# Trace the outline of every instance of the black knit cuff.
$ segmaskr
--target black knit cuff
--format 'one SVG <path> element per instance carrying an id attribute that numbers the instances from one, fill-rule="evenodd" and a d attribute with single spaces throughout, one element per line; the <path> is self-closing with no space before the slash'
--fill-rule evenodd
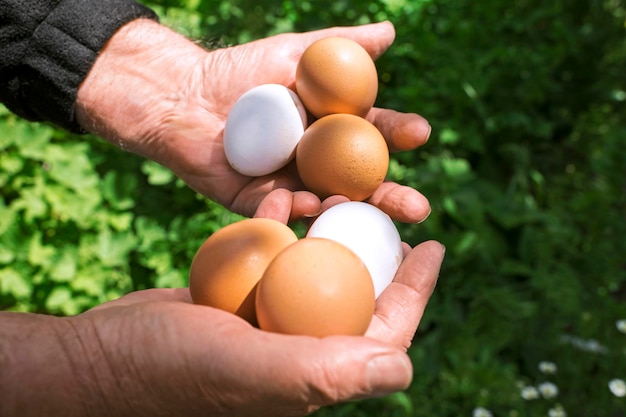
<path id="1" fill-rule="evenodd" d="M 23 108 L 31 119 L 48 121 L 74 132 L 83 132 L 74 117 L 74 106 L 78 89 L 93 65 L 99 52 L 118 29 L 132 20 L 142 18 L 158 19 L 153 11 L 131 0 L 62 0 L 58 5 L 37 28 L 30 40 L 31 46 L 22 62 L 23 71 L 19 74 L 22 103 L 26 104 Z"/>

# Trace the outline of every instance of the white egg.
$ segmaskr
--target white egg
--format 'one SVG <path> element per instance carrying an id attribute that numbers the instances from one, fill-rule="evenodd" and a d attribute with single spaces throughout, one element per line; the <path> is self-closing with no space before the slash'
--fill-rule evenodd
<path id="1" fill-rule="evenodd" d="M 337 241 L 348 247 L 362 259 L 371 275 L 374 285 L 376 299 L 393 279 L 403 258 L 403 251 L 401 238 L 395 225 L 388 215 L 373 205 L 362 202 L 346 202 L 334 206 L 323 212 L 313 223 L 307 233 L 306 237 L 322 237 Z"/>
<path id="2" fill-rule="evenodd" d="M 295 155 L 295 148 L 303 134 L 306 125 L 307 117 L 306 111 L 299 97 L 291 90 L 284 86 L 276 84 L 265 84 L 253 88 L 242 95 L 234 105 L 228 116 L 224 131 L 224 148 L 227 159 L 232 167 L 242 174 L 249 176 L 262 176 L 273 172 L 285 166 Z"/>

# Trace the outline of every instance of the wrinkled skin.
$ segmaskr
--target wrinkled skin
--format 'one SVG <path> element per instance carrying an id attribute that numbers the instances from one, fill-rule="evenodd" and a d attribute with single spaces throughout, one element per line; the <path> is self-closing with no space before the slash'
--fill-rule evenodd
<path id="1" fill-rule="evenodd" d="M 413 377 L 411 364 L 406 352 L 435 283 L 443 252 L 437 242 L 426 242 L 409 253 L 395 280 L 378 299 L 375 316 L 365 337 L 330 337 L 319 339 L 310 337 L 281 335 L 258 330 L 236 316 L 212 308 L 192 305 L 186 289 L 164 290 L 158 289 L 135 293 L 101 306 L 76 318 L 78 328 L 85 326 L 98 335 L 100 342 L 95 357 L 104 356 L 108 358 L 107 373 L 113 380 L 121 381 L 107 397 L 114 401 L 106 407 L 119 407 L 121 415 L 131 409 L 135 415 L 165 416 L 169 415 L 288 416 L 303 415 L 321 406 L 348 400 L 382 395 L 406 388 Z"/>
<path id="2" fill-rule="evenodd" d="M 336 336 L 321 338 L 275 334 L 257 329 L 235 315 L 212 308 L 191 304 L 188 289 L 153 289 L 135 292 L 74 317 L 61 318 L 32 314 L 0 312 L 0 416 L 23 417 L 49 415 L 78 416 L 186 416 L 275 417 L 304 415 L 322 406 L 356 399 L 376 397 L 407 388 L 413 377 L 411 361 L 406 353 L 436 282 L 445 251 L 439 243 L 429 240 L 412 249 L 405 247 L 406 255 L 393 281 L 377 299 L 375 314 L 365 336 Z"/>
<path id="3" fill-rule="evenodd" d="M 229 110 L 242 94 L 257 85 L 275 83 L 294 88 L 297 62 L 303 51 L 315 40 L 332 35 L 345 36 L 358 42 L 376 59 L 392 44 L 396 32 L 389 22 L 348 28 L 340 27 L 299 34 L 283 34 L 234 47 L 219 49 L 209 52 L 153 22 L 140 21 L 126 26 L 107 46 L 79 91 L 77 106 L 77 119 L 87 128 L 123 148 L 145 156 L 168 167 L 194 189 L 240 214 L 273 217 L 284 222 L 318 214 L 321 206 L 318 198 L 304 189 L 292 164 L 279 172 L 256 178 L 240 175 L 229 166 L 223 151 L 223 130 Z M 412 150 L 426 142 L 430 133 L 430 125 L 422 116 L 375 108 L 366 117 L 380 129 L 392 151 Z M 431 212 L 428 200 L 414 189 L 385 181 L 369 200 L 396 220 L 407 222 L 421 222 Z M 127 95 L 132 91 L 132 99 L 122 103 L 117 97 Z"/>
<path id="4" fill-rule="evenodd" d="M 378 298 L 374 317 L 365 336 L 338 336 L 323 338 L 281 335 L 259 330 L 232 314 L 191 303 L 188 289 L 157 289 L 135 292 L 74 317 L 61 318 L 43 315 L 0 312 L 0 415 L 5 416 L 209 416 L 302 416 L 320 407 L 354 399 L 380 396 L 408 387 L 414 374 L 407 352 L 437 279 L 444 254 L 443 246 L 431 240 L 412 249 L 405 245 L 405 257 L 392 283 Z M 126 25 L 109 42 L 80 89 L 75 113 L 82 126 L 119 146 L 165 165 L 198 191 L 240 214 L 274 218 L 286 222 L 319 214 L 322 210 L 345 199 L 336 195 L 322 202 L 303 188 L 292 167 L 261 178 L 248 178 L 233 171 L 223 157 L 222 132 L 228 111 L 240 94 L 261 83 L 279 83 L 293 88 L 296 61 L 308 44 L 324 36 L 339 35 L 358 40 L 375 59 L 393 42 L 394 30 L 389 23 L 350 28 L 336 28 L 302 34 L 285 34 L 236 47 L 207 52 L 195 44 L 152 21 L 139 20 Z M 412 150 L 426 142 L 431 128 L 421 116 L 374 108 L 367 117 L 382 131 L 392 151 Z M 428 202 L 416 189 L 385 182 L 369 200 L 399 221 L 421 222 L 431 211 Z"/>

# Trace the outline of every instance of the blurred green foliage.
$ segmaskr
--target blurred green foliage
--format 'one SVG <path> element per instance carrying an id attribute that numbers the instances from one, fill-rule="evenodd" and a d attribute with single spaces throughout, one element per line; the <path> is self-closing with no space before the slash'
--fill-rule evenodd
<path id="1" fill-rule="evenodd" d="M 418 189 L 430 199 L 434 211 L 422 225 L 397 225 L 404 239 L 412 244 L 438 238 L 448 249 L 439 282 L 410 352 L 416 372 L 410 389 L 387 397 L 330 407 L 316 412 L 319 417 L 360 416 L 537 416 L 626 416 L 626 398 L 613 395 L 607 383 L 614 378 L 626 379 L 626 336 L 615 324 L 626 316 L 626 5 L 621 0 L 537 1 L 468 0 L 278 1 L 159 0 L 143 2 L 157 9 L 164 23 L 210 47 L 232 45 L 282 32 L 390 20 L 396 25 L 397 41 L 377 62 L 380 80 L 378 105 L 423 114 L 434 128 L 429 143 L 418 150 L 393 155 L 388 177 Z M 194 193 L 160 166 L 123 152 L 94 137 L 77 137 L 44 125 L 28 123 L 0 109 L 0 308 L 71 315 L 130 291 L 152 286 L 185 286 L 191 257 L 207 235 L 239 217 Z M 549 381 L 559 389 L 557 395 L 523 395 Z M 539 368 L 544 360 L 556 365 L 555 374 Z"/>

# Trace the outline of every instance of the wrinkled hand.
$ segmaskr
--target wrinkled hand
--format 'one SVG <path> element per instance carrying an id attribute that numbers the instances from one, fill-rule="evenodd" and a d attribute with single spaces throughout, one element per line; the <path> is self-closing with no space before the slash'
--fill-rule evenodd
<path id="1" fill-rule="evenodd" d="M 75 369 L 79 369 L 77 379 L 97 384 L 100 404 L 90 410 L 103 409 L 107 415 L 162 416 L 280 416 L 303 415 L 323 406 L 354 399 L 378 396 L 406 388 L 410 384 L 413 374 L 410 360 L 406 353 L 437 279 L 444 252 L 440 243 L 430 241 L 419 245 L 407 254 L 394 280 L 378 299 L 374 318 L 365 337 L 337 336 L 322 338 L 283 335 L 258 330 L 236 316 L 216 309 L 191 304 L 188 289 L 155 289 L 132 293 L 70 319 L 86 354 L 80 359 L 74 359 Z M 75 395 L 87 404 L 93 404 L 88 396 L 95 388 L 81 383 Z"/>
<path id="2" fill-rule="evenodd" d="M 297 62 L 304 49 L 315 40 L 331 35 L 348 37 L 358 42 L 376 59 L 392 44 L 395 34 L 393 26 L 389 22 L 353 27 L 338 27 L 300 34 L 283 34 L 234 47 L 207 51 L 187 39 L 152 21 L 138 20 L 127 25 L 116 34 L 102 52 L 79 91 L 77 103 L 77 118 L 84 127 L 122 147 L 156 161 L 169 168 L 194 189 L 234 211 L 249 216 L 272 217 L 284 222 L 320 213 L 321 207 L 319 199 L 303 187 L 292 164 L 279 172 L 258 178 L 247 177 L 237 173 L 227 163 L 223 150 L 223 129 L 230 109 L 241 94 L 260 84 L 275 83 L 294 88 Z M 431 131 L 428 122 L 419 115 L 375 108 L 366 117 L 380 129 L 392 151 L 412 150 L 426 142 Z M 396 220 L 407 222 L 423 221 L 431 211 L 427 199 L 414 189 L 385 181 L 369 200 Z"/>

